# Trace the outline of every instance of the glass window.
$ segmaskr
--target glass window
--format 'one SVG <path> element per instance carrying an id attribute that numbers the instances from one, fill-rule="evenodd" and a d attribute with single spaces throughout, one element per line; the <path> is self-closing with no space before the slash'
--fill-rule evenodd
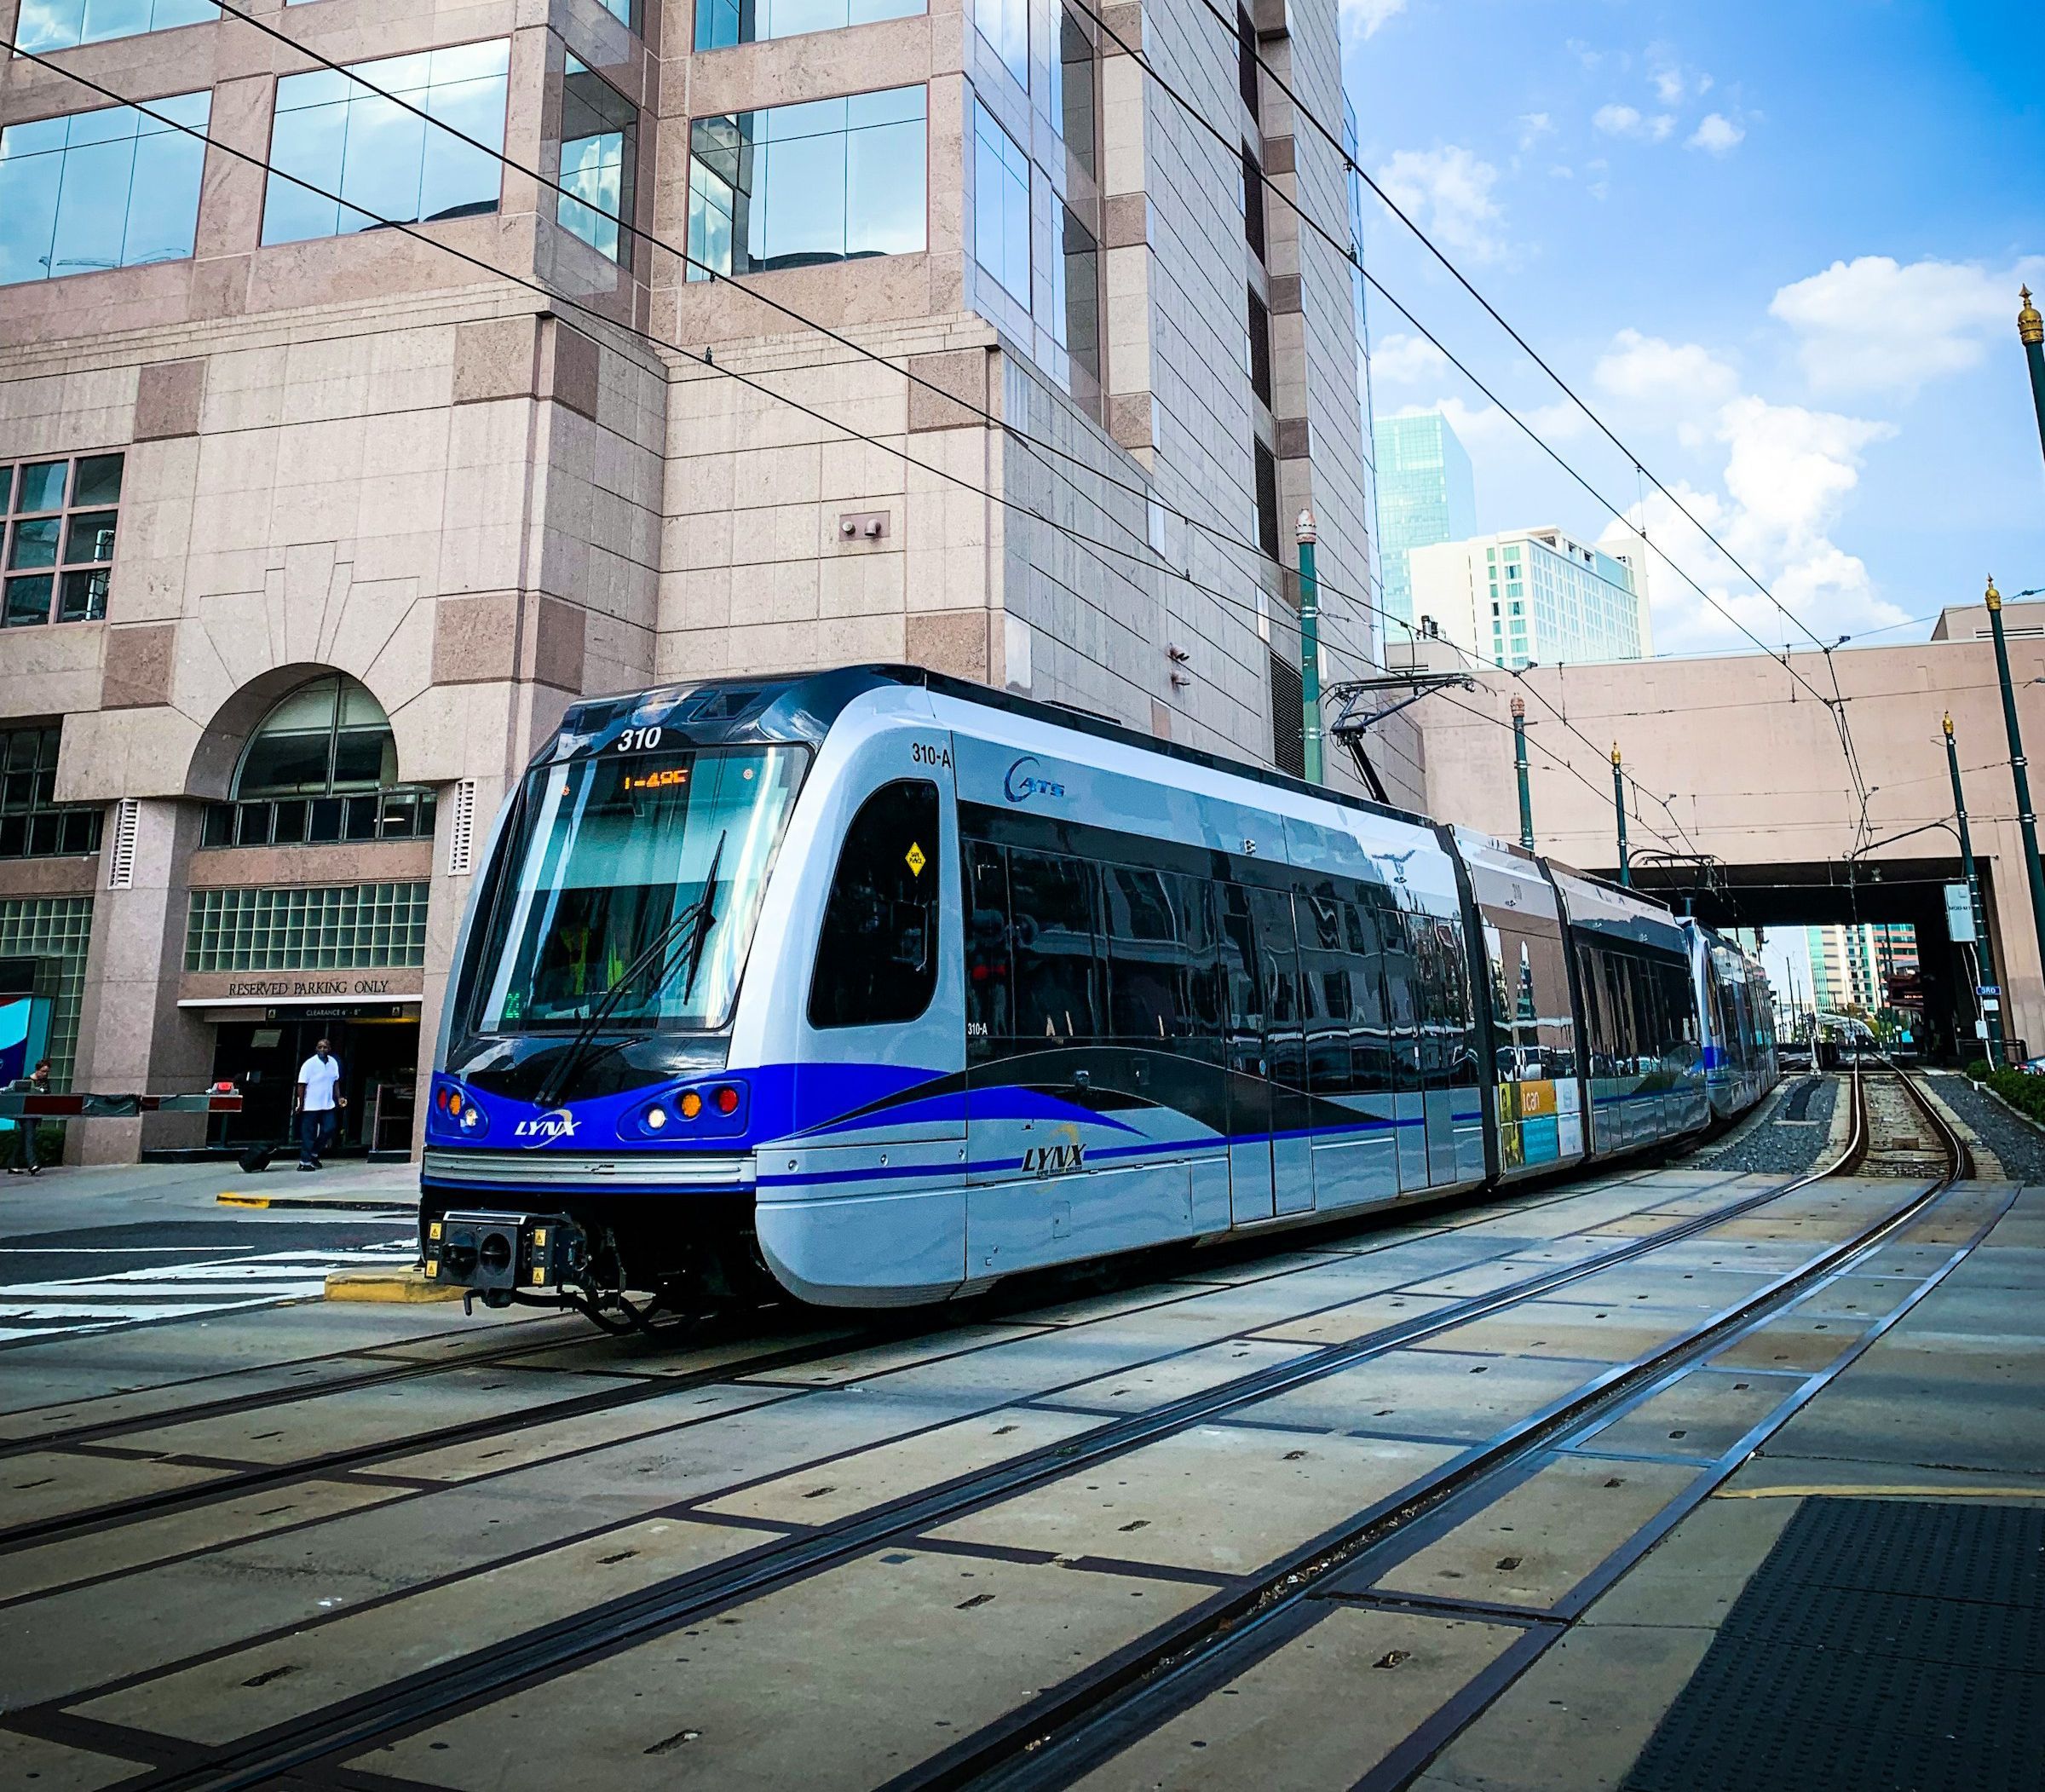
<path id="1" fill-rule="evenodd" d="M 1007 862 L 1005 848 L 972 840 L 965 847 L 965 929 L 966 1035 L 970 1045 L 1010 1037 L 1011 971 L 1009 940 Z"/>
<path id="2" fill-rule="evenodd" d="M 1275 456 L 1260 442 L 1254 444 L 1255 498 L 1258 540 L 1263 553 L 1276 560 L 1282 553 L 1278 513 L 1277 471 Z"/>
<path id="3" fill-rule="evenodd" d="M 1095 925 L 1097 875 L 1095 867 L 1081 860 L 1016 850 L 1008 854 L 1014 979 L 1014 1035 L 1018 1040 L 1067 1043 L 1094 1038 L 1097 1010 Z"/>
<path id="4" fill-rule="evenodd" d="M 1029 82 L 1028 0 L 974 0 L 976 22 L 982 37 L 1020 84 L 1027 90 Z"/>
<path id="5" fill-rule="evenodd" d="M 423 965 L 430 884 L 418 881 L 317 887 L 200 889 L 192 892 L 184 959 L 187 972 L 202 972 L 415 966 Z"/>
<path id="6" fill-rule="evenodd" d="M 396 759 L 390 725 L 373 695 L 352 679 L 338 675 L 308 683 L 279 702 L 249 739 L 237 775 L 233 795 L 245 801 L 285 796 L 322 796 L 346 791 L 372 790 L 395 781 Z"/>
<path id="7" fill-rule="evenodd" d="M 220 14 L 211 0 L 23 0 L 14 36 L 20 49 L 41 53 L 216 20 Z"/>
<path id="8" fill-rule="evenodd" d="M 1247 313 L 1249 348 L 1249 369 L 1253 391 L 1268 409 L 1273 401 L 1271 341 L 1269 310 L 1253 288 L 1247 294 Z"/>
<path id="9" fill-rule="evenodd" d="M 1239 92 L 1253 120 L 1259 116 L 1259 96 L 1257 33 L 1247 12 L 1239 5 L 1237 12 Z"/>
<path id="10" fill-rule="evenodd" d="M 6 581 L 0 623 L 9 627 L 60 621 L 96 620 L 103 618 L 116 538 L 124 456 L 113 454 L 24 464 L 17 470 L 0 469 L 0 538 L 4 538 L 0 574 Z"/>
<path id="11" fill-rule="evenodd" d="M 925 89 L 917 86 L 693 121 L 688 250 L 692 279 L 844 261 L 859 257 L 920 251 L 925 245 Z"/>
<path id="12" fill-rule="evenodd" d="M 1052 322 L 1054 331 L 1077 367 L 1084 371 L 1092 386 L 1098 387 L 1102 376 L 1098 250 L 1096 239 L 1069 207 L 1061 207 L 1063 230 L 1062 254 L 1054 260 L 1060 290 L 1054 296 Z"/>
<path id="13" fill-rule="evenodd" d="M 1027 308 L 1030 303 L 1030 165 L 1026 156 L 977 100 L 975 103 L 975 260 Z"/>
<path id="14" fill-rule="evenodd" d="M 262 239 L 266 245 L 360 232 L 391 223 L 412 223 L 495 212 L 498 206 L 502 169 L 495 153 L 504 143 L 509 42 L 497 39 L 355 65 L 342 73 L 324 69 L 279 80 Z M 463 141 L 456 131 L 490 148 Z M 432 124 L 406 107 L 424 111 Z"/>
<path id="15" fill-rule="evenodd" d="M 147 101 L 159 119 L 128 107 L 111 107 L 0 129 L 0 284 L 14 284 L 187 257 L 193 253 L 205 145 L 164 119 L 204 130 L 209 122 L 211 95 L 207 91 Z"/>
<path id="16" fill-rule="evenodd" d="M 637 170 L 637 109 L 572 55 L 567 59 L 563 86 L 560 185 L 568 191 L 557 196 L 556 217 L 561 225 L 611 259 L 631 264 L 633 240 L 620 226 L 631 219 Z"/>
<path id="17" fill-rule="evenodd" d="M 1102 873 L 1105 911 L 1110 1034 L 1119 1039 L 1158 1044 L 1214 1034 L 1213 1004 L 1204 993 L 1212 978 L 1214 952 L 1207 915 L 1207 884 L 1174 873 L 1108 865 Z"/>
<path id="18" fill-rule="evenodd" d="M 1250 146 L 1247 142 L 1241 146 L 1241 193 L 1246 241 L 1260 262 L 1265 260 L 1267 245 L 1265 197 L 1260 167 Z"/>
<path id="19" fill-rule="evenodd" d="M 903 780 L 883 787 L 867 798 L 854 818 L 840 851 L 819 940 L 809 1005 L 809 1024 L 818 1029 L 906 1023 L 924 1013 L 936 989 L 939 923 L 939 793 L 934 782 Z"/>
<path id="20" fill-rule="evenodd" d="M 477 992 L 475 1028 L 490 1034 L 577 1029 L 602 1009 L 618 1029 L 706 1029 L 725 1024 L 741 978 L 766 881 L 807 766 L 806 749 L 782 746 L 582 758 L 535 769 L 527 776 L 496 885 L 481 960 L 491 974 Z"/>
<path id="21" fill-rule="evenodd" d="M 1096 174 L 1096 121 L 1097 101 L 1093 43 L 1070 9 L 1061 6 L 1058 54 L 1050 63 L 1052 84 L 1049 112 L 1072 160 L 1091 176 Z"/>
<path id="22" fill-rule="evenodd" d="M 927 0 L 697 0 L 695 49 L 700 51 L 925 14 Z"/>
<path id="23" fill-rule="evenodd" d="M 91 854 L 99 850 L 102 811 L 97 806 L 59 804 L 55 799 L 55 775 L 60 743 L 60 726 L 14 727 L 0 732 L 0 858 Z"/>

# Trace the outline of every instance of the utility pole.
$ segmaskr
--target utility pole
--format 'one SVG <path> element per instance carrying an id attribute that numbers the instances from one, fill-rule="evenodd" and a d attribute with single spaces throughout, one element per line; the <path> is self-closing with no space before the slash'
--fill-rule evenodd
<path id="1" fill-rule="evenodd" d="M 1619 866 L 1619 881 L 1622 886 L 1631 888 L 1630 860 L 1627 841 L 1622 756 L 1618 744 L 1615 742 L 1611 750 Z"/>
<path id="2" fill-rule="evenodd" d="M 2002 614 L 2002 598 L 1990 577 L 1985 598 L 1989 609 L 2019 822 L 2025 851 L 2034 926 L 2042 967 L 2045 967 L 2045 871 L 2041 868 L 2036 817 L 2031 796 Z"/>
<path id="3" fill-rule="evenodd" d="M 2045 320 L 2032 304 L 2028 285 L 2020 289 L 2021 306 L 2018 320 L 2020 340 L 2024 344 L 2029 367 L 2035 409 L 2040 429 L 2042 447 L 2045 446 Z"/>
<path id="4" fill-rule="evenodd" d="M 1944 732 L 1955 805 L 1965 880 L 1969 891 L 1981 982 L 1996 990 L 1995 1007 L 1989 1006 L 1989 999 L 1976 992 L 1987 1030 L 1990 1062 L 1999 1069 L 2004 1063 L 2000 1014 L 2001 991 L 1996 981 L 1993 954 L 1971 840 L 1952 720 L 1949 711 L 1944 717 Z"/>
<path id="5" fill-rule="evenodd" d="M 1299 511 L 1296 526 L 1300 598 L 1303 709 L 1304 771 L 1306 781 L 1318 785 L 1322 780 L 1322 739 L 1318 636 L 1318 606 L 1316 562 L 1316 526 L 1311 510 Z"/>
<path id="6" fill-rule="evenodd" d="M 1525 735 L 1525 706 L 1524 699 L 1515 696 L 1511 704 L 1513 733 L 1520 827 L 1520 843 L 1531 854 L 1536 848 L 1533 825 Z"/>

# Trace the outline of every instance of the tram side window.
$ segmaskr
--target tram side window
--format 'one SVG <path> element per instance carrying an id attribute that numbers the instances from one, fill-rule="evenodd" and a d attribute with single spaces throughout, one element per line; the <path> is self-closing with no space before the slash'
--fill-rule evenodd
<path id="1" fill-rule="evenodd" d="M 1306 1002 L 1310 1086 L 1316 1093 L 1332 1096 L 1381 1092 L 1391 1088 L 1390 1052 L 1378 958 L 1378 929 L 1354 886 L 1327 886 L 1297 899 L 1303 993 Z"/>
<path id="2" fill-rule="evenodd" d="M 1017 849 L 1009 853 L 1010 914 L 1014 969 L 1013 1034 L 1019 1042 L 1070 1043 L 1094 1039 L 1100 1005 L 1097 958 L 1097 870 L 1090 861 Z"/>
<path id="3" fill-rule="evenodd" d="M 1376 914 L 1382 943 L 1382 965 L 1395 1079 L 1397 1088 L 1408 1093 L 1420 1089 L 1419 1029 L 1423 997 L 1420 967 L 1412 948 L 1411 914 L 1386 906 Z"/>
<path id="4" fill-rule="evenodd" d="M 1004 848 L 983 842 L 967 841 L 965 854 L 965 924 L 966 1033 L 969 1042 L 1002 1040 L 1011 1034 L 1011 967 L 1008 912 L 1009 903 L 1007 856 Z"/>
<path id="5" fill-rule="evenodd" d="M 1213 1035 L 1218 1022 L 1212 990 L 1216 969 L 1206 884 L 1180 874 L 1110 865 L 1103 868 L 1110 1031 L 1115 1037 L 1161 1044 Z"/>
<path id="6" fill-rule="evenodd" d="M 936 985 L 939 919 L 939 795 L 934 782 L 902 780 L 884 787 L 866 799 L 848 829 L 834 874 L 820 937 L 809 998 L 809 1023 L 819 1029 L 905 1023 L 927 1009 Z"/>
<path id="7" fill-rule="evenodd" d="M 1453 1082 L 1466 1083 L 1475 1080 L 1477 1067 L 1476 1021 L 1466 940 L 1461 923 L 1455 919 L 1437 916 L 1432 924 L 1438 959 L 1445 1069 Z"/>

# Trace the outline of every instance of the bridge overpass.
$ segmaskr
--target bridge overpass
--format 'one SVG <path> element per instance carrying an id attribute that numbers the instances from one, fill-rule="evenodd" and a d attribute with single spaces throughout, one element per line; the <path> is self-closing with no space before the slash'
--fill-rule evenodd
<path id="1" fill-rule="evenodd" d="M 1617 873 L 1610 748 L 1617 744 L 1629 776 L 1627 827 L 1635 882 L 1718 924 L 1778 928 L 1832 922 L 1910 921 L 1918 928 L 1928 1029 L 1944 1048 L 1972 1038 L 1975 1017 L 1967 969 L 1947 935 L 1942 887 L 1961 878 L 1941 720 L 1950 710 L 2009 1036 L 2045 1052 L 2045 984 L 2030 904 L 1986 608 L 1948 608 L 1929 642 L 1787 654 L 1683 658 L 1481 673 L 1474 690 L 1448 690 L 1414 705 L 1429 813 L 1512 838 L 1519 833 L 1509 704 L 1525 699 L 1534 821 L 1539 850 L 1608 876 Z M 2003 612 L 2025 741 L 2045 750 L 2045 604 L 2011 605 Z M 1835 676 L 1869 794 L 1865 826 L 1831 706 L 1811 694 L 1833 692 Z M 1451 669 L 1458 663 L 1447 644 L 1423 643 L 1415 656 L 1420 668 Z"/>

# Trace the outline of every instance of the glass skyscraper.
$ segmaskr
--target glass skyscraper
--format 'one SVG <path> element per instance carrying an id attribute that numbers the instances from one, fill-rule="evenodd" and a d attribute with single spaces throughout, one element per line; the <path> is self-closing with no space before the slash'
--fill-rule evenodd
<path id="1" fill-rule="evenodd" d="M 1431 412 L 1378 419 L 1374 425 L 1385 608 L 1387 612 L 1388 642 L 1394 645 L 1401 631 L 1390 617 L 1410 624 L 1414 619 L 1411 573 L 1408 556 L 1409 549 L 1466 539 L 1476 533 L 1473 473 L 1466 452 L 1441 412 Z"/>

